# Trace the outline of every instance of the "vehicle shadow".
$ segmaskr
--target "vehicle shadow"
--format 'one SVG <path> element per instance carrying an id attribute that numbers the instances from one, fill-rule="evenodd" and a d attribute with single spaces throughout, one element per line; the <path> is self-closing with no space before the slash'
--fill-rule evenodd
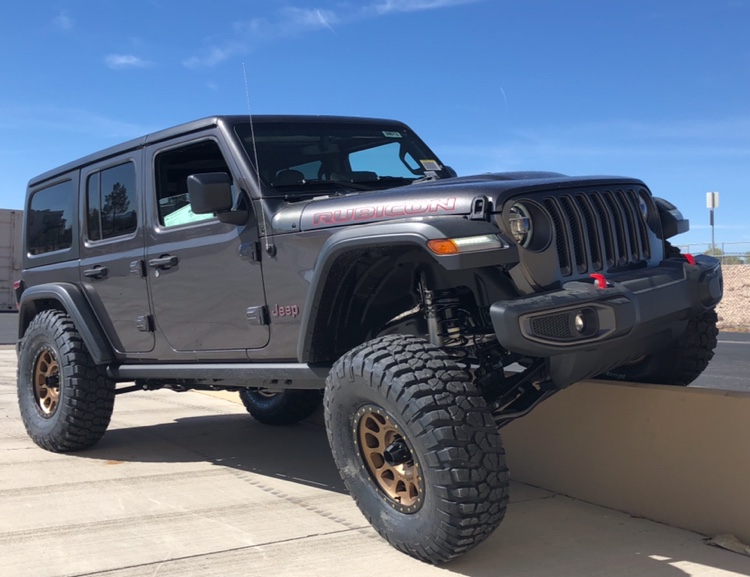
<path id="1" fill-rule="evenodd" d="M 82 457 L 112 462 L 149 462 L 160 463 L 205 462 L 242 471 L 289 480 L 340 493 L 347 493 L 330 452 L 324 428 L 313 424 L 304 422 L 291 426 L 269 426 L 259 423 L 246 414 L 213 415 L 180 417 L 170 422 L 140 426 L 111 428 L 96 446 L 77 454 Z"/>

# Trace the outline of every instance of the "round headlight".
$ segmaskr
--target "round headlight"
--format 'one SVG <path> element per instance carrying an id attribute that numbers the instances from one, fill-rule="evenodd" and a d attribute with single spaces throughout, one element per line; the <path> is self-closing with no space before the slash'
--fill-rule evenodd
<path id="1" fill-rule="evenodd" d="M 648 218 L 648 204 L 645 198 L 644 197 L 639 195 L 639 207 L 643 218 L 646 219 Z"/>
<path id="2" fill-rule="evenodd" d="M 521 203 L 516 203 L 510 208 L 508 222 L 509 220 L 510 233 L 514 240 L 522 247 L 528 247 L 532 239 L 533 233 L 533 225 L 530 211 Z"/>

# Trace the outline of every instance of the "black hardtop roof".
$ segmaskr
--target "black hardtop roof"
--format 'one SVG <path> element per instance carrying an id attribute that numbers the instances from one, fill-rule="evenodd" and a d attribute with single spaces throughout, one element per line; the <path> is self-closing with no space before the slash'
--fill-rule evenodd
<path id="1" fill-rule="evenodd" d="M 45 172 L 31 179 L 28 186 L 32 187 L 71 171 L 147 145 L 220 125 L 231 125 L 250 121 L 250 115 L 220 115 L 208 117 L 188 122 L 142 136 L 98 151 Z M 307 115 L 252 115 L 252 123 L 337 123 L 382 124 L 397 125 L 405 127 L 404 123 L 394 120 L 362 117 Z"/>

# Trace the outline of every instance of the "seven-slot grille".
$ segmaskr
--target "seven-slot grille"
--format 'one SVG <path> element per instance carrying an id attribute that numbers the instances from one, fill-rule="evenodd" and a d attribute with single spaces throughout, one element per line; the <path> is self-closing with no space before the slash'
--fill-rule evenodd
<path id="1" fill-rule="evenodd" d="M 645 193 L 631 189 L 621 190 L 587 190 L 558 194 L 554 196 L 543 196 L 542 202 L 551 219 L 554 231 L 561 275 L 570 276 L 608 270 L 617 267 L 623 267 L 650 260 L 651 252 L 646 220 L 642 213 L 641 206 L 646 200 Z"/>

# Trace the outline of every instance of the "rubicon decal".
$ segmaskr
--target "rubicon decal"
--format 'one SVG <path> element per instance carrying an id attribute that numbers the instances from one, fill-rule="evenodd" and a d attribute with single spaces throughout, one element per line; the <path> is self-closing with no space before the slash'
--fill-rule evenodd
<path id="1" fill-rule="evenodd" d="M 343 210 L 325 211 L 315 212 L 312 217 L 313 226 L 318 226 L 351 222 L 358 222 L 391 217 L 413 216 L 432 213 L 447 213 L 455 210 L 457 198 L 436 199 L 370 206 L 362 206 Z"/>

